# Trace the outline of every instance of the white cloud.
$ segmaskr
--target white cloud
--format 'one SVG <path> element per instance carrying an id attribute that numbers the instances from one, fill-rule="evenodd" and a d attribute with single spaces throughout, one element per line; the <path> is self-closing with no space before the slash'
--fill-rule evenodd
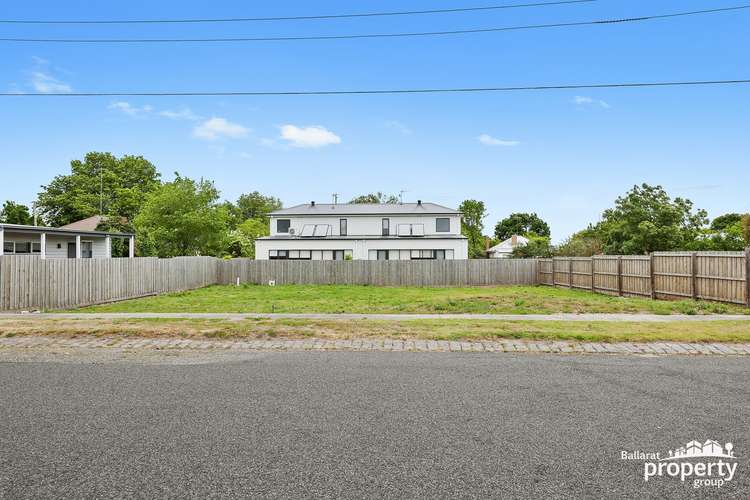
<path id="1" fill-rule="evenodd" d="M 508 147 L 513 146 L 520 144 L 520 141 L 512 140 L 505 140 L 496 138 L 491 136 L 487 134 L 483 134 L 479 136 L 478 135 L 477 140 L 481 143 L 488 146 L 504 146 Z"/>
<path id="2" fill-rule="evenodd" d="M 307 148 L 318 148 L 334 144 L 341 144 L 341 138 L 332 132 L 321 126 L 310 126 L 301 128 L 294 125 L 285 125 L 281 127 L 281 138 L 287 141 L 294 147 Z"/>
<path id="3" fill-rule="evenodd" d="M 149 105 L 145 105 L 141 107 L 134 106 L 127 102 L 123 101 L 112 102 L 108 107 L 110 109 L 114 109 L 119 111 L 126 115 L 133 117 L 140 116 L 147 114 L 153 111 L 153 107 Z"/>
<path id="4" fill-rule="evenodd" d="M 245 152 L 240 152 L 239 155 L 241 158 L 246 159 L 252 159 L 253 157 L 253 155 L 249 153 Z"/>
<path id="5" fill-rule="evenodd" d="M 193 132 L 193 136 L 200 139 L 209 140 L 214 140 L 222 138 L 231 138 L 235 139 L 245 137 L 251 130 L 235 123 L 233 123 L 223 118 L 213 117 L 194 128 Z"/>
<path id="6" fill-rule="evenodd" d="M 168 118 L 175 120 L 184 120 L 195 121 L 200 119 L 200 117 L 193 113 L 193 111 L 189 108 L 185 107 L 178 110 L 164 110 L 159 112 L 159 115 Z"/>
<path id="7" fill-rule="evenodd" d="M 37 93 L 68 93 L 72 92 L 72 87 L 68 84 L 61 81 L 49 74 L 41 70 L 31 72 L 31 84 Z"/>
<path id="8" fill-rule="evenodd" d="M 610 104 L 603 100 L 594 99 L 590 97 L 584 96 L 574 96 L 573 102 L 578 105 L 598 105 L 603 108 L 607 109 L 612 108 Z"/>
<path id="9" fill-rule="evenodd" d="M 398 132 L 404 135 L 410 135 L 414 132 L 404 124 L 398 121 L 393 120 L 385 121 L 385 127 Z"/>

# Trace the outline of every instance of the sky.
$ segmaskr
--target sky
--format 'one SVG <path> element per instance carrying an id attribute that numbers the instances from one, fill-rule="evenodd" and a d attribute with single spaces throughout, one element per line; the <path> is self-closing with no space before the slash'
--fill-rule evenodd
<path id="1" fill-rule="evenodd" d="M 286 206 L 312 201 L 329 202 L 337 192 L 341 202 L 367 192 L 404 193 L 404 201 L 426 200 L 453 207 L 470 198 L 486 202 L 485 234 L 491 234 L 497 221 L 514 212 L 535 212 L 549 223 L 556 242 L 593 222 L 635 183 L 662 184 L 672 196 L 687 197 L 714 217 L 725 212 L 750 212 L 750 112 L 750 85 L 461 94 L 247 97 L 0 97 L 1 198 L 30 204 L 41 187 L 91 150 L 145 156 L 169 181 L 177 171 L 184 176 L 212 179 L 227 200 L 255 190 L 281 198 Z M 0 42 L 0 91 L 5 92 L 330 90 L 538 85 L 750 78 L 747 29 L 750 10 L 634 23 L 433 37 L 240 43 L 81 45 Z M 71 37 L 75 38 L 295 36 L 452 30 L 629 17 L 738 5 L 728 1 L 664 2 L 601 0 L 582 4 L 443 14 L 277 22 L 160 25 L 36 25 L 0 24 L 1 37 Z M 8 3 L 0 15 L 4 19 L 132 19 L 288 16 L 428 9 L 523 3 L 510 0 L 251 2 L 213 0 L 100 2 L 70 0 Z"/>

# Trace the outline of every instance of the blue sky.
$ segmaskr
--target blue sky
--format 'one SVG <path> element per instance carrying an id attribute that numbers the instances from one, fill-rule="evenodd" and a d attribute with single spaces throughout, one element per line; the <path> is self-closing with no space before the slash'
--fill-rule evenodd
<path id="1" fill-rule="evenodd" d="M 731 211 L 750 211 L 750 142 L 748 138 L 750 86 L 429 95 L 296 97 L 37 98 L 5 97 L 0 102 L 2 165 L 0 199 L 32 202 L 40 185 L 69 170 L 69 162 L 93 150 L 145 156 L 169 179 L 173 173 L 213 179 L 227 200 L 254 189 L 278 196 L 288 205 L 315 200 L 326 203 L 336 191 L 342 200 L 366 192 L 407 190 L 405 200 L 424 199 L 455 207 L 465 198 L 483 199 L 489 210 L 484 232 L 490 233 L 496 221 L 513 212 L 533 210 L 550 223 L 556 241 L 596 220 L 617 196 L 641 181 L 665 186 L 671 194 L 688 197 L 712 216 Z M 295 90 L 477 86 L 749 78 L 747 31 L 750 11 L 629 24 L 439 37 L 302 42 L 160 45 L 57 45 L 0 43 L 0 85 L 4 92 L 146 90 Z M 341 34 L 456 29 L 625 17 L 735 5 L 730 2 L 693 1 L 669 2 L 602 0 L 588 4 L 469 13 L 340 20 L 198 25 L 62 26 L 0 25 L 2 36 L 75 37 L 177 37 Z M 165 1 L 94 2 L 14 2 L 3 7 L 2 18 L 72 19 L 281 16 L 488 5 L 514 2 L 424 1 L 301 2 Z"/>

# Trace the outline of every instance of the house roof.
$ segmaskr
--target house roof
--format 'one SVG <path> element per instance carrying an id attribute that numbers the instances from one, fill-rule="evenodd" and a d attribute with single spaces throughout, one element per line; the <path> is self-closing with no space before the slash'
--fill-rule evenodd
<path id="1" fill-rule="evenodd" d="M 459 211 L 433 203 L 418 203 L 370 204 L 302 204 L 269 213 L 270 216 L 302 215 L 435 215 L 439 214 L 454 215 L 460 215 Z"/>
<path id="2" fill-rule="evenodd" d="M 299 240 L 303 241 L 310 240 L 314 241 L 329 240 L 432 240 L 455 239 L 468 239 L 465 236 L 452 234 L 415 236 L 402 236 L 392 235 L 388 236 L 372 235 L 358 235 L 336 236 L 314 237 L 301 237 L 297 235 L 289 235 L 285 233 L 257 238 L 259 240 Z"/>
<path id="3" fill-rule="evenodd" d="M 498 252 L 504 253 L 507 252 L 512 252 L 514 247 L 512 243 L 512 237 L 507 239 L 488 249 L 489 253 Z M 523 236 L 517 235 L 517 241 L 515 246 L 522 246 L 528 244 L 529 240 Z"/>
<path id="4" fill-rule="evenodd" d="M 66 229 L 84 231 L 96 231 L 97 227 L 104 221 L 107 219 L 103 216 L 99 215 L 95 215 L 66 225 L 60 226 L 59 229 Z"/>
<path id="5" fill-rule="evenodd" d="M 112 232 L 78 229 L 72 229 L 68 226 L 64 226 L 59 228 L 23 225 L 0 223 L 0 227 L 8 232 L 29 233 L 67 234 L 72 235 L 97 236 L 105 236 L 128 237 L 133 236 L 133 233 Z"/>

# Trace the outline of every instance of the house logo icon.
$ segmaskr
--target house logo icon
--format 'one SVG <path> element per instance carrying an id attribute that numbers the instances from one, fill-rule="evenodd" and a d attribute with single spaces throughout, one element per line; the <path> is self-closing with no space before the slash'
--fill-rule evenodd
<path id="1" fill-rule="evenodd" d="M 668 450 L 668 456 L 659 460 L 663 461 L 709 457 L 735 458 L 732 443 L 727 443 L 723 446 L 716 441 L 712 440 L 708 440 L 702 444 L 696 440 L 692 440 L 685 445 L 674 450 Z"/>

